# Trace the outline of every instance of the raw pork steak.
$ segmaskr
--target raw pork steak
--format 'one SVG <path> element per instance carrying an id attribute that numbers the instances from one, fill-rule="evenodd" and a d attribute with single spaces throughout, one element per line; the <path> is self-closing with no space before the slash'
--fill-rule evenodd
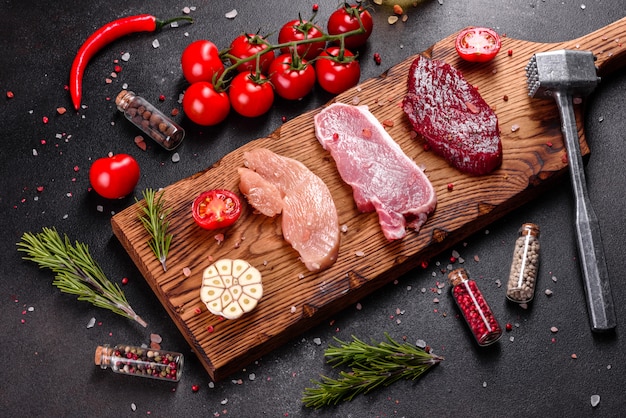
<path id="1" fill-rule="evenodd" d="M 423 136 L 434 151 L 445 158 L 449 163 L 463 172 L 475 175 L 488 174 L 502 163 L 502 147 L 497 117 L 493 111 L 480 95 L 477 89 L 468 83 L 460 72 L 446 63 L 419 56 L 413 62 L 409 72 L 408 83 L 408 92 L 403 102 L 403 110 L 407 114 L 414 129 Z"/>
<path id="2" fill-rule="evenodd" d="M 282 213 L 282 233 L 284 238 L 299 254 L 301 260 L 310 271 L 316 272 L 330 267 L 337 259 L 340 242 L 340 235 L 338 217 L 335 205 L 329 190 L 324 182 L 299 161 L 279 155 L 267 149 L 259 148 L 243 153 L 245 167 L 239 168 L 240 182 L 239 187 L 251 205 L 260 212 L 268 216 L 274 216 Z"/>
<path id="3" fill-rule="evenodd" d="M 353 195 L 358 208 L 361 212 L 370 212 L 376 210 L 382 230 L 388 240 L 402 239 L 405 235 L 407 226 L 418 230 L 427 219 L 428 214 L 434 211 L 437 202 L 435 192 L 429 180 L 423 172 L 402 150 L 366 106 L 353 106 L 334 102 L 315 116 L 315 124 L 316 136 L 323 147 L 331 153 L 342 179 L 353 188 Z"/>

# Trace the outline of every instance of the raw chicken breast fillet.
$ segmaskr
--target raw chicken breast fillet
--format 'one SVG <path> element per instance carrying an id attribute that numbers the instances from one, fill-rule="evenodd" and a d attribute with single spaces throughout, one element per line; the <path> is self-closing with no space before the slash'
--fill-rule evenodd
<path id="1" fill-rule="evenodd" d="M 434 211 L 437 201 L 435 192 L 431 183 L 424 173 L 402 150 L 366 106 L 354 106 L 335 102 L 315 116 L 315 129 L 318 140 L 334 159 L 338 170 L 343 180 L 353 188 L 353 195 L 358 209 L 363 212 L 370 212 L 376 210 L 383 233 L 388 240 L 402 239 L 405 235 L 407 226 L 418 231 L 429 215 Z"/>
<path id="2" fill-rule="evenodd" d="M 239 187 L 251 205 L 260 212 L 268 216 L 274 216 L 282 213 L 282 231 L 284 239 L 300 254 L 300 259 L 311 272 L 321 271 L 331 266 L 337 259 L 340 242 L 340 235 L 337 211 L 328 187 L 322 180 L 299 161 L 279 155 L 267 149 L 259 148 L 243 154 L 245 168 L 239 168 L 240 182 Z"/>

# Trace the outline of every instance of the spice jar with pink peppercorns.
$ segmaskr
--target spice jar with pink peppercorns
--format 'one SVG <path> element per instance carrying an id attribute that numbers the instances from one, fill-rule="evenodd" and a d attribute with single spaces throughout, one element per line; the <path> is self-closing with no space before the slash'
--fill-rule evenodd
<path id="1" fill-rule="evenodd" d="M 465 269 L 459 268 L 449 273 L 448 277 L 449 281 L 452 286 L 451 293 L 473 335 L 477 343 L 481 346 L 487 346 L 497 341 L 502 336 L 502 330 L 491 309 L 484 298 L 475 281 L 470 279 Z"/>

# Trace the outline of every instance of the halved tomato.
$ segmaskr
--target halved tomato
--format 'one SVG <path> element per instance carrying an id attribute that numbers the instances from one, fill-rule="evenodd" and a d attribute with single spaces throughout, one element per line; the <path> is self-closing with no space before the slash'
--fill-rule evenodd
<path id="1" fill-rule="evenodd" d="M 492 29 L 483 27 L 471 27 L 463 30 L 457 36 L 455 45 L 457 52 L 462 59 L 472 62 L 486 62 L 492 60 L 501 48 L 501 40 L 499 35 Z"/>
<path id="2" fill-rule="evenodd" d="M 194 220 L 201 228 L 209 230 L 226 227 L 230 226 L 237 221 L 241 214 L 241 203 L 239 197 L 234 193 L 228 190 L 222 189 L 214 189 L 202 193 L 195 199 L 192 205 L 192 212 Z"/>

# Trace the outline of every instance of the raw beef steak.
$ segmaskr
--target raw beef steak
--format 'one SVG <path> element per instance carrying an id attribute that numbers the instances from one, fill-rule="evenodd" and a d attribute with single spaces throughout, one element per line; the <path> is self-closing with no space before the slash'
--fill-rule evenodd
<path id="1" fill-rule="evenodd" d="M 403 101 L 403 110 L 407 115 L 414 130 L 423 136 L 432 149 L 447 160 L 453 166 L 466 173 L 477 175 L 487 174 L 499 167 L 502 161 L 502 147 L 497 117 L 494 112 L 481 96 L 476 88 L 468 83 L 460 72 L 446 63 L 418 56 L 411 66 L 408 79 L 408 92 Z"/>

